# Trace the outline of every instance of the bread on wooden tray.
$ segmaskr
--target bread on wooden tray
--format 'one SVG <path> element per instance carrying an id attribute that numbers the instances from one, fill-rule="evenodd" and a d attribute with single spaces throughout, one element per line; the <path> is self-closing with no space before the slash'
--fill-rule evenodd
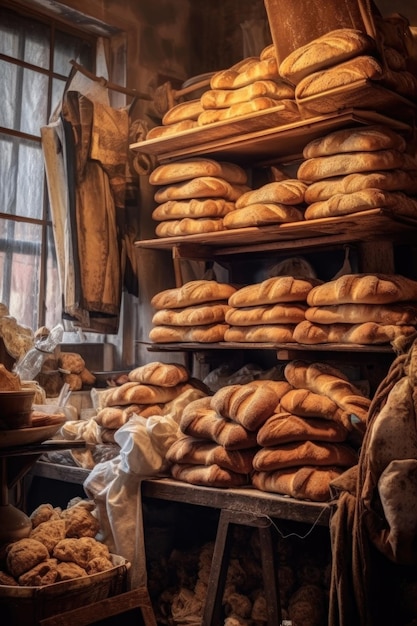
<path id="1" fill-rule="evenodd" d="M 249 483 L 249 479 L 247 475 L 231 471 L 214 464 L 208 466 L 189 464 L 178 464 L 171 465 L 170 471 L 173 477 L 178 480 L 195 485 L 206 486 L 220 488 L 230 488 L 243 486 Z"/>
<path id="2" fill-rule="evenodd" d="M 275 99 L 266 96 L 259 97 L 244 103 L 234 104 L 227 108 L 204 110 L 199 116 L 197 122 L 200 127 L 220 121 L 229 120 L 261 111 L 267 110 L 272 108 L 279 107 L 283 119 L 288 123 L 298 120 L 300 116 L 296 101 L 289 99 Z"/>
<path id="3" fill-rule="evenodd" d="M 225 330 L 224 337 L 224 341 L 229 342 L 269 343 L 289 343 L 294 342 L 293 334 L 296 324 L 260 324 L 262 325 L 238 326 L 230 326 Z"/>
<path id="4" fill-rule="evenodd" d="M 303 500 L 308 500 L 320 502 L 325 502 L 329 500 L 331 496 L 330 491 L 330 482 L 342 474 L 346 468 L 334 467 L 318 467 L 307 466 L 291 468 L 281 469 L 269 472 L 257 471 L 252 473 L 252 483 L 258 490 L 280 494 Z"/>
<path id="5" fill-rule="evenodd" d="M 157 237 L 172 237 L 206 233 L 223 231 L 225 229 L 223 217 L 202 217 L 198 218 L 188 217 L 176 220 L 172 219 L 173 220 L 160 221 L 155 228 L 155 233 Z"/>
<path id="6" fill-rule="evenodd" d="M 405 337 L 413 335 L 416 332 L 417 326 L 380 324 L 375 322 L 365 322 L 357 324 L 342 323 L 328 324 L 319 324 L 305 320 L 296 326 L 293 333 L 293 337 L 296 342 L 312 345 L 326 343 L 347 343 L 373 345 L 387 344 L 400 337 Z"/>
<path id="7" fill-rule="evenodd" d="M 152 218 L 157 221 L 176 220 L 184 218 L 213 218 L 224 217 L 226 214 L 235 209 L 235 203 L 221 198 L 206 198 L 198 199 L 195 198 L 186 200 L 171 200 L 157 206 L 152 213 Z"/>
<path id="8" fill-rule="evenodd" d="M 182 132 L 196 128 L 198 128 L 197 120 L 184 120 L 179 122 L 163 126 L 164 125 L 156 126 L 149 130 L 146 136 L 146 140 L 157 139 L 168 137 L 175 135 Z"/>
<path id="9" fill-rule="evenodd" d="M 209 466 L 214 464 L 224 469 L 243 474 L 249 474 L 252 470 L 252 463 L 253 457 L 258 448 L 239 450 L 228 450 L 222 446 L 214 442 L 185 435 L 182 435 L 172 443 L 166 454 L 166 460 L 172 463 Z"/>
<path id="10" fill-rule="evenodd" d="M 349 429 L 350 425 L 349 416 L 338 406 L 336 402 L 326 395 L 316 392 L 311 391 L 306 388 L 292 388 L 281 397 L 280 404 L 281 409 L 291 414 L 306 418 L 317 418 L 327 420 L 335 421 L 340 423 Z"/>
<path id="11" fill-rule="evenodd" d="M 398 325 L 417 325 L 417 302 L 404 303 L 394 304 L 353 304 L 349 303 L 307 307 L 305 311 L 305 318 L 310 321 L 319 324 L 333 324 L 342 323 L 358 324 L 366 322 L 372 322 L 381 324 Z"/>
<path id="12" fill-rule="evenodd" d="M 180 308 L 191 305 L 197 305 L 210 302 L 214 302 L 223 300 L 227 301 L 230 296 L 236 291 L 236 288 L 227 283 L 223 283 L 213 280 L 206 280 L 202 279 L 185 282 L 181 287 L 163 290 L 154 295 L 151 299 L 151 305 L 156 309 L 171 309 Z"/>
<path id="13" fill-rule="evenodd" d="M 287 179 L 280 181 L 275 181 L 265 184 L 259 188 L 248 191 L 240 196 L 235 203 L 236 209 L 240 209 L 254 204 L 265 203 L 292 205 L 298 205 L 304 203 L 304 195 L 308 185 L 297 179 Z"/>
<path id="14" fill-rule="evenodd" d="M 242 307 L 231 307 L 229 306 L 225 314 L 225 321 L 232 326 L 258 326 L 264 324 L 297 324 L 305 319 L 305 311 L 307 307 L 306 303 L 297 302 L 291 303 L 283 303 L 258 305 Z"/>
<path id="15" fill-rule="evenodd" d="M 303 150 L 303 155 L 304 159 L 308 159 L 323 156 L 335 155 L 341 153 L 377 151 L 387 149 L 402 152 L 406 150 L 407 145 L 406 141 L 402 135 L 387 126 L 379 124 L 374 125 L 337 130 L 315 139 L 306 144 Z"/>
<path id="16" fill-rule="evenodd" d="M 244 87 L 233 89 L 210 89 L 203 93 L 201 97 L 201 105 L 203 109 L 222 109 L 227 108 L 233 105 L 245 103 L 260 97 L 264 97 L 271 98 L 275 100 L 288 99 L 294 99 L 294 87 L 279 79 L 274 80 L 256 80 L 252 83 Z"/>
<path id="17" fill-rule="evenodd" d="M 153 325 L 190 326 L 197 326 L 217 323 L 225 321 L 225 315 L 230 309 L 229 305 L 224 303 L 214 303 L 204 304 L 172 309 L 161 309 L 155 312 L 152 319 Z"/>
<path id="18" fill-rule="evenodd" d="M 154 361 L 132 369 L 128 375 L 129 380 L 132 381 L 146 384 L 170 387 L 174 387 L 179 384 L 188 381 L 190 377 L 190 372 L 185 366 L 179 363 L 165 363 L 158 361 Z"/>
<path id="19" fill-rule="evenodd" d="M 235 291 L 229 298 L 228 302 L 230 306 L 237 308 L 258 305 L 269 305 L 274 303 L 293 302 L 302 302 L 306 300 L 308 294 L 312 288 L 322 282 L 318 279 L 307 277 L 281 276 L 277 276 L 266 279 L 263 281 L 243 287 Z"/>
<path id="20" fill-rule="evenodd" d="M 226 180 L 220 177 L 208 176 L 201 176 L 188 180 L 159 187 L 154 195 L 155 202 L 162 203 L 172 200 L 184 200 L 196 198 L 215 198 L 219 197 L 234 202 L 243 193 L 249 190 L 248 185 L 230 183 Z"/>
<path id="21" fill-rule="evenodd" d="M 278 72 L 277 60 L 275 56 L 271 56 L 262 60 L 258 57 L 252 57 L 245 59 L 228 69 L 216 72 L 210 79 L 210 89 L 236 89 L 244 87 L 259 80 L 269 80 L 280 79 Z"/>
<path id="22" fill-rule="evenodd" d="M 228 328 L 228 324 L 216 323 L 204 325 L 183 327 L 177 326 L 157 325 L 152 328 L 149 333 L 150 342 L 159 343 L 192 342 L 201 343 L 217 343 L 224 340 L 225 333 Z"/>
<path id="23" fill-rule="evenodd" d="M 272 224 L 289 223 L 302 221 L 304 218 L 303 210 L 296 207 L 282 204 L 262 203 L 254 204 L 232 211 L 223 217 L 223 222 L 224 228 L 229 229 L 238 228 L 242 228 Z"/>
<path id="24" fill-rule="evenodd" d="M 247 175 L 244 169 L 238 165 L 230 162 L 217 161 L 213 159 L 200 157 L 196 157 L 191 159 L 185 159 L 159 165 L 150 174 L 149 179 L 149 183 L 153 185 L 168 185 L 201 177 L 218 177 L 234 184 L 247 184 Z"/>
<path id="25" fill-rule="evenodd" d="M 165 126 L 178 123 L 187 120 L 196 120 L 203 109 L 200 99 L 195 99 L 179 103 L 170 108 L 164 115 L 162 118 L 162 125 Z"/>
<path id="26" fill-rule="evenodd" d="M 307 465 L 318 466 L 338 466 L 347 468 L 356 464 L 358 459 L 357 453 L 349 444 L 312 441 L 305 440 L 301 442 L 295 442 L 279 445 L 261 448 L 255 455 L 253 461 L 253 466 L 256 471 L 272 471 L 282 469 L 286 467 L 298 467 Z"/>
<path id="27" fill-rule="evenodd" d="M 279 412 L 269 417 L 260 427 L 257 434 L 257 441 L 260 446 L 265 447 L 270 447 L 297 441 L 315 441 L 339 443 L 346 440 L 349 432 L 341 423 L 334 420 L 328 420 L 317 417 L 304 418 L 287 412 Z"/>

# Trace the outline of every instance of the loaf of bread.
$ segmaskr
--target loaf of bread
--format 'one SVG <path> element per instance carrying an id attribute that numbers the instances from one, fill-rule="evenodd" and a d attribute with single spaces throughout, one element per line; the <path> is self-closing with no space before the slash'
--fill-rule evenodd
<path id="1" fill-rule="evenodd" d="M 370 188 L 388 191 L 401 191 L 412 195 L 417 193 L 417 171 L 410 170 L 392 169 L 392 170 L 367 172 L 361 173 L 354 173 L 343 176 L 337 176 L 316 181 L 307 187 L 305 194 L 305 200 L 309 205 L 319 201 L 325 201 L 337 194 L 348 194 Z"/>
<path id="2" fill-rule="evenodd" d="M 223 218 L 223 225 L 225 229 L 242 228 L 272 224 L 286 223 L 302 221 L 304 218 L 303 211 L 296 207 L 283 204 L 276 204 L 258 203 L 239 209 L 232 211 Z"/>
<path id="3" fill-rule="evenodd" d="M 162 221 L 158 223 L 155 229 L 155 234 L 159 237 L 172 237 L 213 232 L 218 232 L 224 230 L 223 218 L 217 217 L 211 217 L 197 218 L 187 217 L 183 219 Z"/>
<path id="4" fill-rule="evenodd" d="M 293 337 L 296 342 L 310 345 L 326 343 L 349 343 L 371 345 L 387 344 L 400 337 L 405 337 L 413 335 L 416 331 L 416 326 L 380 324 L 375 322 L 367 322 L 356 324 L 343 323 L 329 324 L 319 324 L 306 320 L 296 326 L 293 333 Z"/>
<path id="5" fill-rule="evenodd" d="M 203 304 L 208 302 L 227 301 L 230 296 L 235 293 L 236 288 L 229 284 L 225 283 L 221 283 L 214 280 L 206 280 L 202 279 L 198 280 L 189 281 L 180 287 L 164 290 L 154 295 L 151 300 L 151 305 L 156 309 L 170 309 L 181 308 L 186 306 Z"/>
<path id="6" fill-rule="evenodd" d="M 194 342 L 199 343 L 215 343 L 224 341 L 225 332 L 230 327 L 226 324 L 218 323 L 204 325 L 184 327 L 163 325 L 154 326 L 149 333 L 150 342 L 157 343 Z"/>
<path id="7" fill-rule="evenodd" d="M 251 190 L 243 194 L 237 199 L 235 205 L 237 210 L 254 204 L 265 203 L 292 205 L 298 205 L 304 203 L 304 195 L 308 185 L 297 179 L 289 179 L 267 183 L 257 189 Z"/>
<path id="8" fill-rule="evenodd" d="M 417 300 L 417 281 L 398 274 L 365 273 L 345 274 L 335 279 L 314 287 L 307 296 L 307 302 L 309 306 L 335 305 L 347 303 L 368 304 L 387 304 L 399 302 L 412 301 Z"/>
<path id="9" fill-rule="evenodd" d="M 305 319 L 306 304 L 298 302 L 280 304 L 282 303 L 267 305 L 251 306 L 236 308 L 229 306 L 225 314 L 225 321 L 232 326 L 250 326 L 266 324 L 297 324 Z"/>
<path id="10" fill-rule="evenodd" d="M 270 472 L 254 472 L 252 475 L 252 482 L 255 487 L 262 491 L 280 494 L 292 497 L 301 500 L 309 500 L 319 502 L 325 502 L 329 500 L 331 496 L 330 489 L 330 483 L 344 472 L 345 468 L 329 467 L 307 467 L 283 469 Z"/>
<path id="11" fill-rule="evenodd" d="M 308 206 L 304 214 L 305 220 L 325 218 L 335 216 L 347 215 L 376 208 L 386 209 L 396 214 L 411 217 L 417 217 L 417 200 L 401 192 L 391 192 L 378 189 L 367 188 L 356 192 L 346 194 L 344 193 L 334 195 L 327 200 L 316 202 Z"/>
<path id="12" fill-rule="evenodd" d="M 300 164 L 297 173 L 297 177 L 304 182 L 309 183 L 337 176 L 344 176 L 352 173 L 399 169 L 416 171 L 416 161 L 411 155 L 393 150 L 387 150 L 365 152 L 341 153 L 334 155 L 311 158 L 304 161 Z"/>
<path id="13" fill-rule="evenodd" d="M 275 99 L 264 96 L 239 104 L 234 104 L 227 108 L 217 109 L 208 109 L 203 111 L 199 116 L 197 122 L 199 126 L 203 126 L 217 122 L 228 120 L 273 108 L 279 107 L 283 117 L 288 122 L 294 121 L 300 118 L 298 108 L 294 100 L 288 99 Z"/>
<path id="14" fill-rule="evenodd" d="M 397 325 L 417 325 L 417 303 L 397 304 L 338 304 L 323 306 L 308 307 L 305 312 L 305 318 L 313 323 L 322 324 L 360 324 L 366 322 L 372 322 L 380 324 Z"/>
<path id="15" fill-rule="evenodd" d="M 248 484 L 249 480 L 246 475 L 222 468 L 217 465 L 213 464 L 209 466 L 185 464 L 174 464 L 170 467 L 173 478 L 191 484 L 219 488 L 228 488 L 239 487 Z"/>
<path id="16" fill-rule="evenodd" d="M 279 381 L 281 392 L 278 391 L 277 386 L 259 385 L 252 385 L 251 383 L 226 385 L 220 389 L 212 396 L 210 405 L 217 413 L 223 417 L 234 421 L 240 424 L 250 431 L 256 431 L 275 411 L 279 402 L 280 398 L 290 387 L 287 381 Z"/>
<path id="17" fill-rule="evenodd" d="M 244 87 L 259 80 L 280 80 L 277 64 L 277 60 L 275 55 L 261 60 L 259 58 L 253 57 L 246 59 L 231 68 L 217 72 L 210 78 L 210 87 L 212 90 L 219 89 L 236 89 Z"/>
<path id="18" fill-rule="evenodd" d="M 297 84 L 305 77 L 320 70 L 324 70 L 360 55 L 369 54 L 375 51 L 376 47 L 373 39 L 360 30 L 349 28 L 339 28 L 331 31 L 294 50 L 285 58 L 281 62 L 279 68 L 280 76 L 292 83 Z"/>
<path id="19" fill-rule="evenodd" d="M 281 409 L 293 415 L 308 418 L 317 418 L 339 422 L 347 428 L 351 428 L 349 416 L 343 411 L 339 407 L 330 397 L 322 394 L 313 392 L 307 389 L 298 388 L 296 389 L 291 389 L 283 395 L 280 401 L 280 405 Z"/>
<path id="20" fill-rule="evenodd" d="M 330 443 L 322 442 L 305 441 L 284 444 L 279 446 L 261 448 L 255 455 L 253 459 L 253 466 L 256 471 L 272 471 L 282 469 L 288 467 L 298 467 L 307 465 L 314 466 L 329 466 L 350 467 L 356 464 L 358 460 L 357 452 L 348 444 L 340 443 Z"/>
<path id="21" fill-rule="evenodd" d="M 215 442 L 207 441 L 186 435 L 182 435 L 172 443 L 166 454 L 166 460 L 172 463 L 176 463 L 207 466 L 212 465 L 217 465 L 222 468 L 228 470 L 241 474 L 249 474 L 252 470 L 252 463 L 253 457 L 258 448 L 247 449 L 243 450 L 228 450 Z"/>
<path id="22" fill-rule="evenodd" d="M 203 109 L 200 99 L 194 99 L 176 104 L 165 113 L 162 119 L 162 125 L 165 126 L 189 120 L 196 120 Z"/>
<path id="23" fill-rule="evenodd" d="M 257 446 L 256 437 L 256 433 L 249 431 L 241 425 L 226 418 L 218 414 L 211 406 L 211 397 L 208 396 L 203 398 L 193 401 L 186 406 L 182 412 L 179 425 L 181 432 L 189 436 L 214 442 L 225 447 L 228 450 L 241 450 L 253 448 Z"/>
<path id="24" fill-rule="evenodd" d="M 244 87 L 233 89 L 210 89 L 203 93 L 201 97 L 201 104 L 203 109 L 222 109 L 227 108 L 233 105 L 245 103 L 260 97 L 264 97 L 271 98 L 275 100 L 286 99 L 294 99 L 294 87 L 283 81 L 279 80 L 258 80 Z"/>
<path id="25" fill-rule="evenodd" d="M 226 214 L 235 209 L 235 203 L 220 198 L 216 199 L 206 199 L 192 199 L 179 201 L 171 200 L 157 206 L 152 213 L 152 218 L 157 221 L 176 220 L 186 218 L 216 218 L 225 216 Z"/>
<path id="26" fill-rule="evenodd" d="M 229 296 L 228 302 L 231 307 L 243 307 L 259 305 L 270 305 L 274 303 L 293 302 L 302 302 L 306 300 L 308 294 L 314 286 L 322 282 L 316 279 L 307 277 L 303 278 L 297 278 L 293 276 L 276 276 L 257 283 L 246 286 L 239 289 Z"/>
<path id="27" fill-rule="evenodd" d="M 198 127 L 197 121 L 193 120 L 184 120 L 173 124 L 156 126 L 149 130 L 146 136 L 146 140 L 157 139 L 163 138 L 178 134 Z"/>
<path id="28" fill-rule="evenodd" d="M 227 304 L 221 303 L 211 303 L 207 304 L 197 305 L 174 309 L 162 309 L 155 312 L 152 319 L 153 325 L 187 326 L 198 326 L 219 323 L 225 321 L 225 316 L 230 308 Z"/>
<path id="29" fill-rule="evenodd" d="M 363 55 L 365 56 L 358 56 L 350 60 L 332 67 L 326 70 L 318 71 L 303 78 L 297 85 L 295 91 L 296 102 L 300 103 L 305 99 L 309 97 L 316 96 L 338 88 L 353 84 L 359 81 L 379 81 L 384 77 L 384 72 L 381 63 L 373 56 Z"/>
<path id="30" fill-rule="evenodd" d="M 303 155 L 304 159 L 308 159 L 323 156 L 328 156 L 343 153 L 377 151 L 387 149 L 402 152 L 406 150 L 406 141 L 399 133 L 384 125 L 373 125 L 367 126 L 336 130 L 324 136 L 312 140 L 303 148 Z"/>
<path id="31" fill-rule="evenodd" d="M 231 326 L 226 329 L 224 335 L 224 341 L 229 342 L 268 343 L 289 343 L 294 342 L 293 336 L 293 332 L 295 328 L 295 324 L 261 324 L 263 325 L 243 326 Z"/>
<path id="32" fill-rule="evenodd" d="M 349 432 L 340 422 L 332 421 L 317 417 L 305 418 L 285 412 L 279 412 L 269 417 L 260 427 L 257 434 L 257 441 L 260 446 L 265 447 L 277 446 L 288 443 L 302 441 L 315 441 L 339 443 L 345 441 Z"/>
<path id="33" fill-rule="evenodd" d="M 233 202 L 250 188 L 245 185 L 233 184 L 219 177 L 207 176 L 194 177 L 193 179 L 170 185 L 160 187 L 154 194 L 155 203 L 163 203 L 169 200 L 184 200 L 196 198 L 215 198 L 220 197 Z"/>
<path id="34" fill-rule="evenodd" d="M 143 384 L 131 381 L 120 386 L 109 389 L 103 395 L 103 400 L 104 406 L 108 407 L 120 405 L 137 404 L 150 404 L 165 403 L 172 400 L 188 387 L 183 384 L 171 387 Z"/>
<path id="35" fill-rule="evenodd" d="M 196 157 L 191 159 L 185 159 L 167 163 L 158 166 L 149 174 L 149 183 L 153 185 L 170 185 L 176 183 L 201 177 L 218 177 L 233 184 L 247 184 L 247 175 L 245 170 L 237 164 L 217 161 L 209 158 L 200 158 Z"/>
<path id="36" fill-rule="evenodd" d="M 128 375 L 129 380 L 139 383 L 167 387 L 174 387 L 181 383 L 188 381 L 190 377 L 190 372 L 185 366 L 179 363 L 165 363 L 158 361 L 154 361 L 137 367 L 131 370 Z"/>

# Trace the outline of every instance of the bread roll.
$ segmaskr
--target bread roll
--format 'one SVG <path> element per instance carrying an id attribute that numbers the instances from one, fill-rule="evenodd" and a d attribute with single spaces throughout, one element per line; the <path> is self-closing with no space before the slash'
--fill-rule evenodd
<path id="1" fill-rule="evenodd" d="M 178 201 L 172 200 L 161 204 L 154 209 L 152 213 L 152 218 L 157 221 L 173 220 L 185 218 L 222 217 L 236 208 L 234 203 L 223 199 L 208 199 L 194 199 Z"/>
<path id="2" fill-rule="evenodd" d="M 258 448 L 243 450 L 227 450 L 222 446 L 214 442 L 183 435 L 173 442 L 166 454 L 166 460 L 172 463 L 176 463 L 196 465 L 217 465 L 224 469 L 243 474 L 249 474 L 252 470 L 252 459 Z"/>
<path id="3" fill-rule="evenodd" d="M 251 190 L 243 194 L 236 201 L 235 205 L 238 210 L 253 204 L 266 203 L 293 205 L 297 205 L 304 202 L 304 194 L 308 185 L 297 179 L 284 179 L 286 180 L 268 183 L 262 186 L 257 189 Z"/>
<path id="4" fill-rule="evenodd" d="M 253 466 L 256 471 L 272 471 L 282 469 L 286 467 L 298 467 L 307 465 L 318 466 L 329 466 L 350 467 L 356 464 L 358 460 L 357 452 L 349 445 L 340 443 L 333 443 L 305 441 L 285 444 L 277 446 L 262 448 L 255 454 L 253 461 Z"/>
<path id="5" fill-rule="evenodd" d="M 335 305 L 347 303 L 368 304 L 387 304 L 399 302 L 412 301 L 417 299 L 417 282 L 401 275 L 395 274 L 383 274 L 379 273 L 373 274 L 364 273 L 360 274 L 347 274 L 318 286 L 314 287 L 307 296 L 307 302 L 309 306 Z"/>
<path id="6" fill-rule="evenodd" d="M 392 170 L 359 173 L 355 173 L 344 176 L 337 176 L 316 181 L 307 187 L 305 194 L 305 201 L 309 204 L 326 200 L 337 194 L 348 194 L 370 188 L 388 191 L 402 191 L 411 194 L 417 194 L 417 171 L 409 170 L 392 169 Z"/>
<path id="7" fill-rule="evenodd" d="M 280 78 L 278 74 L 277 60 L 275 55 L 261 60 L 255 57 L 249 58 L 229 69 L 217 72 L 210 78 L 210 85 L 211 89 L 238 89 L 259 80 L 275 80 Z"/>
<path id="8" fill-rule="evenodd" d="M 43 561 L 28 571 L 19 576 L 18 581 L 20 586 L 40 587 L 52 584 L 56 582 L 58 578 L 57 561 L 56 559 L 48 559 Z"/>
<path id="9" fill-rule="evenodd" d="M 223 341 L 225 333 L 228 328 L 227 324 L 216 323 L 198 326 L 185 327 L 162 325 L 154 326 L 149 333 L 149 340 L 155 343 L 195 342 L 200 343 L 215 343 Z"/>
<path id="10" fill-rule="evenodd" d="M 232 342 L 277 343 L 289 343 L 294 342 L 293 336 L 293 332 L 295 328 L 295 324 L 262 324 L 264 325 L 244 326 L 231 326 L 226 329 L 224 335 L 224 341 Z"/>
<path id="11" fill-rule="evenodd" d="M 236 288 L 226 283 L 222 283 L 212 280 L 202 280 L 189 281 L 180 287 L 165 290 L 154 295 L 151 300 L 151 305 L 156 309 L 173 309 L 193 305 L 197 305 L 205 303 L 226 300 L 236 291 Z"/>
<path id="12" fill-rule="evenodd" d="M 209 466 L 203 466 L 183 464 L 174 464 L 171 468 L 171 474 L 176 479 L 190 484 L 220 488 L 228 488 L 239 487 L 249 483 L 249 481 L 246 475 L 222 468 L 217 465 L 213 464 Z"/>
<path id="13" fill-rule="evenodd" d="M 185 389 L 184 383 L 173 387 L 167 387 L 152 385 L 138 383 L 131 381 L 120 386 L 110 389 L 103 394 L 103 401 L 106 407 L 121 405 L 136 404 L 150 404 L 165 403 L 171 401 Z"/>
<path id="14" fill-rule="evenodd" d="M 184 120 L 174 124 L 157 126 L 149 130 L 146 136 L 146 140 L 157 139 L 168 137 L 188 130 L 193 129 L 198 127 L 197 121 L 193 120 Z"/>
<path id="15" fill-rule="evenodd" d="M 291 276 L 275 276 L 267 279 L 261 282 L 246 286 L 239 289 L 229 296 L 228 302 L 231 307 L 243 307 L 259 305 L 270 305 L 274 303 L 293 302 L 304 302 L 312 288 L 320 282 L 316 279 L 312 278 L 298 278 Z"/>
<path id="16" fill-rule="evenodd" d="M 345 441 L 350 432 L 340 423 L 316 417 L 308 418 L 308 419 L 285 412 L 281 412 L 270 416 L 260 427 L 257 434 L 257 441 L 260 446 L 265 447 L 276 446 L 292 442 L 302 441 L 341 442 Z"/>
<path id="17" fill-rule="evenodd" d="M 327 156 L 342 153 L 377 151 L 386 149 L 404 152 L 407 144 L 404 138 L 398 133 L 387 126 L 381 125 L 370 125 L 372 126 L 357 127 L 338 130 L 313 140 L 306 145 L 303 150 L 303 158 L 308 159 L 323 156 Z"/>
<path id="18" fill-rule="evenodd" d="M 360 324 L 366 322 L 372 322 L 380 324 L 397 325 L 417 325 L 417 304 L 412 303 L 396 304 L 346 304 L 309 307 L 305 312 L 305 318 L 311 322 L 319 324 L 340 324 L 338 323 Z"/>
<path id="19" fill-rule="evenodd" d="M 225 316 L 225 321 L 232 326 L 250 326 L 266 324 L 297 324 L 305 319 L 304 313 L 307 307 L 304 303 L 289 303 L 241 307 L 240 308 L 228 307 Z"/>
<path id="20" fill-rule="evenodd" d="M 366 322 L 359 324 L 346 324 L 342 323 L 334 324 L 319 324 L 305 320 L 296 326 L 293 333 L 294 340 L 298 342 L 311 345 L 325 343 L 349 343 L 371 345 L 387 344 L 400 337 L 405 337 L 413 335 L 416 331 L 416 327 L 414 326 L 380 324 L 375 322 Z"/>
<path id="21" fill-rule="evenodd" d="M 288 122 L 293 121 L 299 118 L 299 112 L 295 101 L 290 99 L 275 99 L 266 96 L 259 97 L 244 103 L 234 104 L 227 108 L 204 110 L 199 116 L 197 122 L 199 126 L 204 126 L 208 124 L 231 119 L 269 109 L 279 107 L 284 115 L 287 114 Z"/>
<path id="22" fill-rule="evenodd" d="M 30 570 L 41 562 L 46 560 L 50 557 L 47 547 L 38 540 L 27 537 L 29 538 L 24 538 L 7 545 L 6 550 L 6 561 L 7 569 L 12 576 L 16 578 L 20 577 L 22 574 Z"/>
<path id="23" fill-rule="evenodd" d="M 252 475 L 252 482 L 255 487 L 262 491 L 285 495 L 302 500 L 309 500 L 319 502 L 325 502 L 329 500 L 331 496 L 330 489 L 330 482 L 342 474 L 345 470 L 344 468 L 330 467 L 313 467 L 308 466 L 299 468 L 280 469 L 272 472 L 254 472 Z"/>
<path id="24" fill-rule="evenodd" d="M 308 183 L 337 176 L 343 176 L 354 173 L 367 172 L 382 170 L 402 169 L 416 171 L 416 160 L 407 154 L 393 150 L 377 150 L 379 151 L 365 152 L 341 153 L 336 155 L 317 157 L 302 162 L 297 171 L 297 177 L 302 180 Z"/>
<path id="25" fill-rule="evenodd" d="M 339 28 L 331 31 L 294 50 L 285 58 L 281 62 L 279 68 L 279 75 L 294 84 L 298 84 L 304 77 L 318 71 L 323 70 L 341 63 L 359 55 L 372 53 L 376 48 L 374 40 L 362 31 L 350 28 Z"/>
<path id="26" fill-rule="evenodd" d="M 225 321 L 225 315 L 230 308 L 227 304 L 219 303 L 190 306 L 179 309 L 165 309 L 159 310 L 153 315 L 152 322 L 154 325 L 189 326 L 198 326 L 219 323 Z"/>
<path id="27" fill-rule="evenodd" d="M 172 237 L 204 233 L 216 232 L 224 230 L 224 226 L 223 219 L 214 217 L 210 218 L 206 217 L 207 218 L 184 218 L 177 220 L 160 221 L 155 230 L 155 234 L 159 237 Z"/>
<path id="28" fill-rule="evenodd" d="M 167 387 L 174 387 L 181 383 L 188 381 L 190 377 L 190 373 L 184 365 L 177 363 L 164 363 L 159 361 L 155 361 L 137 367 L 131 370 L 128 375 L 129 380 L 139 383 Z"/>
<path id="29" fill-rule="evenodd" d="M 161 187 L 155 192 L 154 197 L 156 203 L 163 203 L 169 200 L 184 200 L 196 198 L 215 198 L 220 197 L 233 202 L 243 193 L 250 189 L 245 185 L 233 184 L 219 177 L 207 176 L 194 177 L 193 179 L 170 185 Z"/>
<path id="30" fill-rule="evenodd" d="M 196 120 L 203 109 L 199 98 L 179 103 L 169 109 L 162 118 L 162 125 L 165 126 L 178 123 L 189 120 Z"/>
<path id="31" fill-rule="evenodd" d="M 258 80 L 244 87 L 236 89 L 222 89 L 208 90 L 201 95 L 201 104 L 203 109 L 224 109 L 236 104 L 242 104 L 260 97 L 264 97 L 271 98 L 275 100 L 286 99 L 294 99 L 294 87 L 281 80 Z"/>
<path id="32" fill-rule="evenodd" d="M 265 204 L 257 203 L 231 212 L 223 218 L 223 226 L 227 229 L 242 228 L 272 224 L 286 223 L 302 221 L 304 218 L 303 211 L 294 206 L 279 204 Z"/>
<path id="33" fill-rule="evenodd" d="M 307 418 L 317 418 L 339 422 L 349 429 L 351 428 L 349 416 L 339 408 L 337 404 L 329 397 L 319 393 L 315 393 L 307 389 L 300 388 L 296 389 L 291 389 L 283 395 L 280 401 L 280 408 L 291 414 Z"/>
<path id="34" fill-rule="evenodd" d="M 236 164 L 225 162 L 217 161 L 213 159 L 196 157 L 191 159 L 186 159 L 163 164 L 156 167 L 150 174 L 149 179 L 149 183 L 153 185 L 169 185 L 176 183 L 201 177 L 218 177 L 231 183 L 236 184 L 247 184 L 247 175 L 244 169 Z"/>

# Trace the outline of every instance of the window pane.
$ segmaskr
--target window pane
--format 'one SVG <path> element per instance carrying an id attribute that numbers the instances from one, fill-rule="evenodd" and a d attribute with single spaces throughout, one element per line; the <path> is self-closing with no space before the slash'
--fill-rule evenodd
<path id="1" fill-rule="evenodd" d="M 4 8 L 0 8 L 0 52 L 7 55 L 43 68 L 49 68 L 49 63 L 50 31 L 49 27 L 33 20 L 29 19 L 23 18 Z"/>
<path id="2" fill-rule="evenodd" d="M 0 60 L 0 83 L 2 87 L 2 100 L 0 108 L 0 126 L 34 135 L 40 137 L 40 127 L 47 122 L 47 110 L 48 80 L 47 76 L 38 73 Z"/>
<path id="3" fill-rule="evenodd" d="M 16 198 L 15 195 L 17 170 L 18 140 L 13 137 L 0 134 L 0 212 L 14 214 L 16 210 L 15 205 Z"/>
<path id="4" fill-rule="evenodd" d="M 88 68 L 91 67 L 92 53 L 92 49 L 90 45 L 84 41 L 66 33 L 57 31 L 55 37 L 53 72 L 67 76 L 69 75 L 71 68 L 70 60 L 75 60 L 82 65 Z"/>
<path id="5" fill-rule="evenodd" d="M 2 102 L 0 108 L 0 126 L 11 129 L 17 129 L 19 125 L 20 109 L 16 105 L 20 100 L 20 92 L 18 92 L 17 87 L 19 82 L 18 75 L 22 75 L 23 70 L 20 68 L 10 63 L 0 60 L 0 83 L 2 87 Z"/>

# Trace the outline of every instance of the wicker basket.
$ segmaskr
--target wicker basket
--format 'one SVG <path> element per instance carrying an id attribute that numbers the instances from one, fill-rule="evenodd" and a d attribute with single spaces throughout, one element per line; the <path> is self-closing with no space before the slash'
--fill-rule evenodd
<path id="1" fill-rule="evenodd" d="M 62 613 L 121 593 L 126 590 L 127 572 L 131 564 L 120 556 L 110 555 L 114 568 L 89 576 L 56 583 L 40 587 L 21 587 L 0 585 L 0 609 L 5 625 L 36 626 L 41 619 Z"/>

